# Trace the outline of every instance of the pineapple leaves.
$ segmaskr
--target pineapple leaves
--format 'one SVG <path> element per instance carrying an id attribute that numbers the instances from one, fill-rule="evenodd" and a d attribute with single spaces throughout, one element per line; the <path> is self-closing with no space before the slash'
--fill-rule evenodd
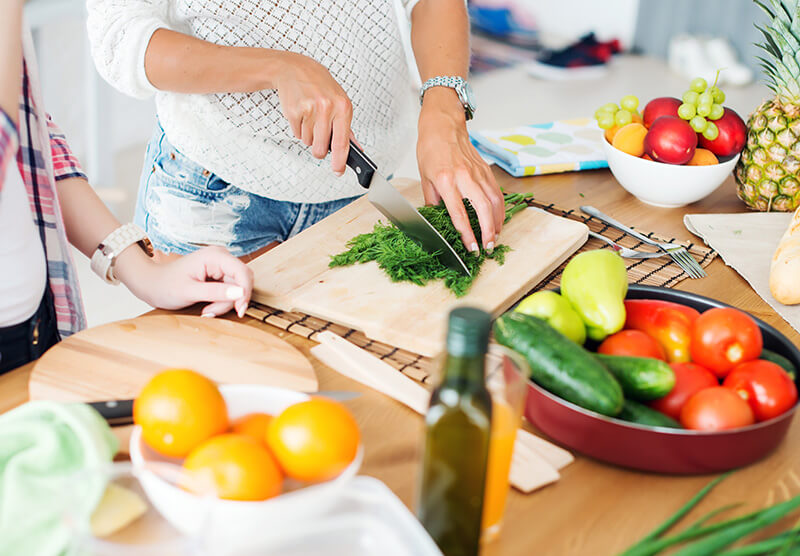
<path id="1" fill-rule="evenodd" d="M 760 31 L 765 38 L 766 44 L 756 44 L 760 47 L 776 58 L 780 59 L 780 50 L 778 46 L 767 31 L 761 26 L 755 25 L 756 29 Z"/>

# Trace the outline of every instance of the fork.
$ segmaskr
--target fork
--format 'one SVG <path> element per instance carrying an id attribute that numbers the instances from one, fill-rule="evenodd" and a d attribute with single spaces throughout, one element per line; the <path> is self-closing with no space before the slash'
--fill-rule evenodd
<path id="1" fill-rule="evenodd" d="M 613 227 L 630 235 L 647 244 L 657 247 L 662 251 L 670 256 L 670 258 L 682 268 L 690 278 L 696 279 L 706 277 L 706 273 L 693 257 L 689 254 L 685 247 L 671 243 L 665 243 L 657 242 L 630 228 L 603 213 L 594 207 L 588 206 L 580 206 L 581 211 Z"/>
<path id="2" fill-rule="evenodd" d="M 600 240 L 606 243 L 621 256 L 625 258 L 638 259 L 646 259 L 662 257 L 666 255 L 666 253 L 660 252 L 654 252 L 656 253 L 638 251 L 633 249 L 627 248 L 602 235 L 589 231 L 589 236 Z"/>

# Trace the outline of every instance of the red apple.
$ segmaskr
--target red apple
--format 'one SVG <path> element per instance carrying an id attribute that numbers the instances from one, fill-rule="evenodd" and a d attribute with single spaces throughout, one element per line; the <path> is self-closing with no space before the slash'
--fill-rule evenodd
<path id="1" fill-rule="evenodd" d="M 728 108 L 724 108 L 724 113 L 722 117 L 714 122 L 719 131 L 718 137 L 712 141 L 707 139 L 700 134 L 698 134 L 699 143 L 701 147 L 709 150 L 720 158 L 730 158 L 741 152 L 746 142 L 747 135 L 747 131 L 745 123 L 739 115 L 733 110 Z"/>
<path id="2" fill-rule="evenodd" d="M 684 164 L 693 158 L 697 144 L 697 135 L 688 123 L 676 116 L 662 116 L 653 122 L 644 140 L 645 151 L 654 161 L 672 164 Z"/>
<path id="3" fill-rule="evenodd" d="M 677 109 L 682 104 L 682 100 L 672 97 L 660 97 L 654 99 L 647 103 L 642 113 L 643 125 L 649 129 L 655 120 L 662 116 L 678 116 Z"/>

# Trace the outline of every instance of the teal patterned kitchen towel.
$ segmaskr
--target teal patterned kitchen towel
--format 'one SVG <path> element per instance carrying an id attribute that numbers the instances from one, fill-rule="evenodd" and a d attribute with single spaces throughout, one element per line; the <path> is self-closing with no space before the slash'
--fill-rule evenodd
<path id="1" fill-rule="evenodd" d="M 471 141 L 482 154 L 512 175 L 516 177 L 594 169 L 608 167 L 602 148 L 602 131 L 591 118 L 563 120 L 542 124 L 536 124 L 498 130 L 488 130 L 471 133 Z"/>

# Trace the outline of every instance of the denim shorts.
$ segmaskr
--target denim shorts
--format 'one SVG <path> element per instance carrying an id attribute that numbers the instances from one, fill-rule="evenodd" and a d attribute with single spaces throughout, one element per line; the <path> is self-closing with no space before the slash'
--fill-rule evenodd
<path id="1" fill-rule="evenodd" d="M 359 197 L 353 197 L 329 202 L 308 204 L 274 200 L 244 191 L 228 183 L 180 153 L 167 139 L 159 123 L 147 147 L 134 219 L 135 223 L 145 231 L 157 250 L 167 253 L 187 254 L 207 245 L 225 246 L 234 256 L 247 255 L 275 241 L 284 241 L 348 204 Z"/>

